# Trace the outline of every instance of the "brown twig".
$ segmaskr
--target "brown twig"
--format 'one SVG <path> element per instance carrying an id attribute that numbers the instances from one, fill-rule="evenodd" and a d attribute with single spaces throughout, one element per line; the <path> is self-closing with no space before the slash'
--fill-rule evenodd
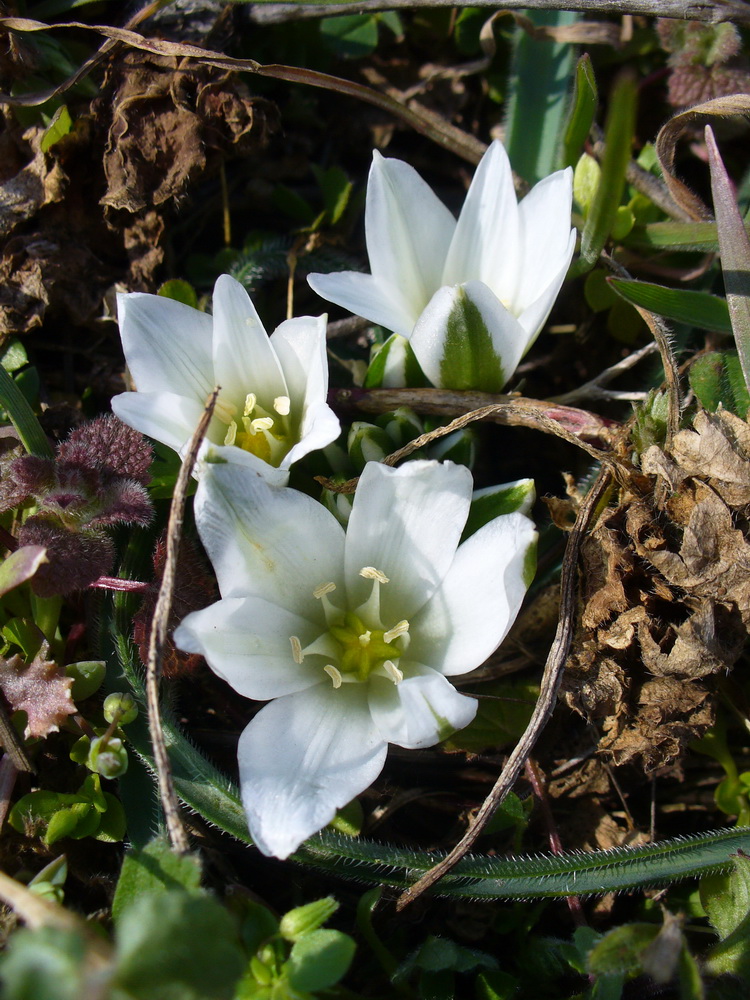
<path id="1" fill-rule="evenodd" d="M 545 665 L 539 697 L 527 727 L 505 765 L 493 788 L 478 811 L 461 841 L 436 865 L 399 897 L 396 905 L 398 910 L 402 909 L 447 874 L 472 846 L 488 821 L 516 782 L 539 736 L 552 715 L 572 639 L 575 615 L 577 568 L 581 544 L 612 482 L 612 472 L 605 466 L 599 473 L 579 509 L 575 523 L 569 535 L 562 564 L 561 579 L 561 605 L 556 634 Z"/>
<path id="2" fill-rule="evenodd" d="M 250 19 L 259 24 L 276 23 L 292 19 L 319 18 L 339 14 L 388 10 L 445 7 L 490 7 L 496 10 L 528 9 L 533 10 L 556 10 L 560 8 L 559 0 L 457 0 L 362 0 L 334 3 L 306 3 L 302 0 L 280 3 L 256 0 L 249 13 Z M 740 0 L 566 0 L 564 9 L 599 15 L 604 14 L 654 16 L 717 23 L 728 21 L 744 24 L 750 23 L 750 8 Z"/>
<path id="3" fill-rule="evenodd" d="M 383 459 L 385 465 L 393 466 L 417 450 L 474 422 L 489 420 L 503 424 L 527 427 L 552 434 L 582 449 L 598 462 L 607 463 L 612 460 L 610 453 L 588 443 L 586 439 L 595 427 L 597 435 L 606 437 L 608 445 L 614 442 L 614 427 L 588 412 L 543 401 L 511 396 L 505 398 L 483 393 L 464 393 L 429 389 L 425 390 L 337 390 L 338 401 L 355 402 L 358 408 L 368 410 L 375 399 L 375 412 L 387 412 L 404 405 L 409 405 L 418 412 L 445 413 L 448 407 L 454 412 L 482 400 L 496 400 L 463 413 L 446 425 L 421 435 Z M 358 477 L 340 484 L 320 476 L 315 479 L 332 492 L 346 494 L 355 492 L 358 481 Z M 424 399 L 426 406 L 419 405 Z"/>
<path id="4" fill-rule="evenodd" d="M 11 722 L 5 707 L 0 698 L 0 743 L 17 770 L 34 774 L 36 770 L 29 758 L 22 740 Z"/>
<path id="5" fill-rule="evenodd" d="M 146 688 L 150 737 L 152 742 L 160 796 L 171 844 L 176 853 L 187 853 L 190 849 L 186 832 L 181 819 L 162 728 L 159 698 L 159 685 L 164 647 L 166 643 L 168 620 L 172 604 L 176 566 L 188 488 L 192 471 L 214 410 L 219 391 L 217 387 L 210 396 L 182 463 L 174 491 L 168 524 L 164 570 L 152 620 L 146 676 Z"/>

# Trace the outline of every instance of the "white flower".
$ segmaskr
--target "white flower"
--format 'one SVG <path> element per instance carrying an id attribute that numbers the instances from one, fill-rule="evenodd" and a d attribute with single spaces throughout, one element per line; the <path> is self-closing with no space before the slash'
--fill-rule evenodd
<path id="1" fill-rule="evenodd" d="M 516 199 L 510 165 L 503 144 L 494 140 L 479 165 L 457 221 L 412 167 L 397 159 L 385 159 L 375 151 L 368 183 L 365 218 L 366 240 L 372 274 L 350 272 L 309 275 L 309 284 L 323 297 L 408 339 L 423 371 L 435 386 L 500 392 L 545 323 L 569 266 L 575 244 L 575 230 L 571 228 L 572 172 L 569 168 L 541 180 L 519 204 Z"/>
<path id="2" fill-rule="evenodd" d="M 472 479 L 466 467 L 415 460 L 398 469 L 370 462 L 361 477 L 346 532 L 324 506 L 296 490 L 272 488 L 244 467 L 209 464 L 203 472 L 196 497 L 196 517 L 201 537 L 216 571 L 222 600 L 186 617 L 174 634 L 180 649 L 203 654 L 213 670 L 243 696 L 271 702 L 254 717 L 240 738 L 238 753 L 243 802 L 253 839 L 263 853 L 284 858 L 332 819 L 337 810 L 370 785 L 383 768 L 388 742 L 407 748 L 430 747 L 473 720 L 477 702 L 457 692 L 447 678 L 470 671 L 482 663 L 505 636 L 521 604 L 533 566 L 535 533 L 531 519 L 518 511 L 491 519 L 459 545 L 472 499 Z M 525 507 L 531 487 L 522 483 L 514 507 Z"/>
<path id="3" fill-rule="evenodd" d="M 192 437 L 211 391 L 217 385 L 222 387 L 207 437 L 225 461 L 249 465 L 280 486 L 286 483 L 290 466 L 311 451 L 329 445 L 339 434 L 339 421 L 327 404 L 326 317 L 300 317 L 283 322 L 269 338 L 245 289 L 227 274 L 215 282 L 212 316 L 163 296 L 134 293 L 118 296 L 118 311 L 124 355 L 138 392 L 127 392 L 113 398 L 112 409 L 125 423 L 180 452 Z"/>

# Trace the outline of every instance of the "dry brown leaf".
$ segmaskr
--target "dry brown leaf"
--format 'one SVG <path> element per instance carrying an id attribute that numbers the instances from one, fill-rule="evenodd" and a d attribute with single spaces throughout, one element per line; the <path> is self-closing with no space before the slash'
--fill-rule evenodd
<path id="1" fill-rule="evenodd" d="M 27 130 L 22 137 L 33 157 L 21 170 L 0 182 L 0 235 L 7 236 L 19 225 L 35 216 L 41 207 L 50 203 L 59 201 L 63 198 L 67 178 L 60 164 L 41 150 L 40 143 L 45 130 L 39 125 Z"/>

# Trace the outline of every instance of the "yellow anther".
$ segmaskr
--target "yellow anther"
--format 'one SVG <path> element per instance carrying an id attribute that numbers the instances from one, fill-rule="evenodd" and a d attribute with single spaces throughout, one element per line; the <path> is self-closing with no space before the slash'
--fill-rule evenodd
<path id="1" fill-rule="evenodd" d="M 324 672 L 331 678 L 334 690 L 340 688 L 342 684 L 342 676 L 339 670 L 331 664 L 329 664 L 324 667 Z"/>
<path id="2" fill-rule="evenodd" d="M 360 576 L 366 579 L 376 580 L 382 584 L 385 584 L 389 582 L 389 578 L 381 571 L 374 567 L 370 566 L 364 566 L 359 572 Z"/>
<path id="3" fill-rule="evenodd" d="M 244 407 L 243 416 L 247 417 L 251 414 L 255 407 L 257 402 L 257 398 L 255 394 L 251 392 L 247 394 Z"/>
<path id="4" fill-rule="evenodd" d="M 233 419 L 229 424 L 225 437 L 224 441 L 224 445 L 234 445 L 235 443 L 237 432 L 237 424 Z"/>
<path id="5" fill-rule="evenodd" d="M 296 636 L 290 636 L 290 642 L 292 650 L 292 654 L 295 664 L 302 664 L 304 657 L 302 650 L 300 639 Z"/>
<path id="6" fill-rule="evenodd" d="M 391 660 L 385 660 L 383 663 L 383 668 L 390 679 L 397 685 L 403 681 L 404 674 Z"/>
<path id="7" fill-rule="evenodd" d="M 390 629 L 384 632 L 383 638 L 386 643 L 391 643 L 397 638 L 409 632 L 410 626 L 408 620 L 402 620 Z"/>
<path id="8" fill-rule="evenodd" d="M 320 599 L 324 596 L 336 590 L 336 584 L 333 582 L 327 582 L 321 584 L 313 590 L 313 598 Z"/>
<path id="9" fill-rule="evenodd" d="M 268 417 L 261 418 L 257 418 L 250 421 L 250 433 L 256 433 L 264 431 L 270 431 L 274 424 L 273 418 Z"/>
<path id="10" fill-rule="evenodd" d="M 291 408 L 291 401 L 289 397 L 283 395 L 276 397 L 273 401 L 273 408 L 279 415 L 284 416 L 289 415 Z"/>

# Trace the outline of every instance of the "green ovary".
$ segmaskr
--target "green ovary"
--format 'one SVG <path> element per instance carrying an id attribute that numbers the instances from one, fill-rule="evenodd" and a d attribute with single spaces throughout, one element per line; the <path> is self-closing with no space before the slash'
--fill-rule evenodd
<path id="1" fill-rule="evenodd" d="M 401 656 L 402 652 L 393 641 L 387 642 L 384 638 L 384 630 L 369 630 L 357 615 L 349 611 L 341 624 L 331 626 L 329 631 L 343 649 L 337 666 L 342 674 L 352 674 L 360 681 L 366 681 L 372 671 L 387 661 L 393 661 Z"/>

